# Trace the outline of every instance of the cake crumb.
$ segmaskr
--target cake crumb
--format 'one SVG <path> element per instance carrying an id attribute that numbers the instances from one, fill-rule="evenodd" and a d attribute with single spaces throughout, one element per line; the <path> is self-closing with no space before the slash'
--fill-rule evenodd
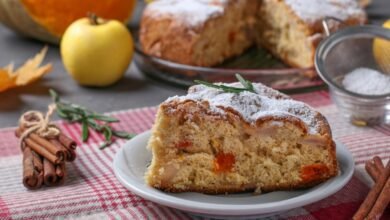
<path id="1" fill-rule="evenodd" d="M 344 80 L 343 78 L 342 84 L 346 90 L 356 93 L 364 95 L 381 95 L 390 93 L 390 76 L 384 74 L 374 69 L 366 68 L 360 67 L 362 68 L 357 68 L 345 75 Z"/>

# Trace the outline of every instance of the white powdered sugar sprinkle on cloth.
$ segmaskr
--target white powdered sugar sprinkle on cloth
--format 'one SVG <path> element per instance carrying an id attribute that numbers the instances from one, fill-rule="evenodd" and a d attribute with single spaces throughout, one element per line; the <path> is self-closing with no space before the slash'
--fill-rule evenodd
<path id="1" fill-rule="evenodd" d="M 345 75 L 344 79 L 343 79 L 342 83 L 346 90 L 360 94 L 367 95 L 379 95 L 390 94 L 390 75 L 386 75 L 373 69 L 365 68 L 358 68 Z"/>
<path id="2" fill-rule="evenodd" d="M 210 18 L 223 14 L 225 6 L 228 2 L 228 0 L 159 0 L 153 2 L 147 6 L 147 12 L 148 16 L 164 16 L 168 15 L 175 18 L 179 21 L 191 26 L 196 26 L 202 24 Z"/>
<path id="3" fill-rule="evenodd" d="M 364 12 L 358 4 L 356 0 L 285 0 L 285 2 L 295 13 L 299 17 L 303 20 L 307 22 L 312 23 L 319 21 L 321 21 L 324 17 L 329 16 L 344 20 L 352 16 L 353 17 L 360 18 L 364 19 Z"/>
<path id="4" fill-rule="evenodd" d="M 212 88 L 202 85 L 198 85 L 191 87 L 188 94 L 184 96 L 175 96 L 167 99 L 165 103 L 173 101 L 184 101 L 188 100 L 199 101 L 207 101 L 210 106 L 210 110 L 220 114 L 224 114 L 223 108 L 231 108 L 241 115 L 243 119 L 250 123 L 254 123 L 259 119 L 268 116 L 280 116 L 278 117 L 292 116 L 299 119 L 304 122 L 307 126 L 309 133 L 314 134 L 318 133 L 318 128 L 316 118 L 317 112 L 303 102 L 296 101 L 291 99 L 287 96 L 274 90 L 270 89 L 259 83 L 253 83 L 256 93 L 245 91 L 238 93 L 228 93 L 216 88 Z M 242 88 L 241 83 L 233 83 L 229 84 L 223 84 L 232 87 Z"/>

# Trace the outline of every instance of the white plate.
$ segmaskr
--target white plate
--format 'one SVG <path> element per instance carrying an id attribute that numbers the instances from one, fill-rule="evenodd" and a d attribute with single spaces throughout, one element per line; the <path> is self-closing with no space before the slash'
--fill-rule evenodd
<path id="1" fill-rule="evenodd" d="M 319 185 L 305 190 L 283 191 L 279 191 L 258 195 L 251 193 L 243 193 L 224 195 L 209 195 L 198 193 L 167 193 L 148 186 L 144 181 L 144 174 L 152 157 L 151 153 L 146 148 L 147 142 L 152 132 L 147 131 L 126 142 L 116 155 L 114 159 L 113 166 L 115 174 L 119 181 L 127 188 L 136 194 L 146 199 L 157 203 L 163 205 L 192 213 L 196 215 L 200 215 L 217 218 L 223 218 L 235 216 L 247 217 L 254 217 L 267 216 L 309 204 L 325 198 L 340 190 L 350 179 L 354 171 L 354 162 L 351 154 L 343 144 L 336 142 L 337 156 L 341 171 L 339 175 Z"/>

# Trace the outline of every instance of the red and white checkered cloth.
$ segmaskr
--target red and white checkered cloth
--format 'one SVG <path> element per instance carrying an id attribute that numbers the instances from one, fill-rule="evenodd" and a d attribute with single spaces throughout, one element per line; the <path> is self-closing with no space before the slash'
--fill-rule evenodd
<path id="1" fill-rule="evenodd" d="M 60 128 L 79 143 L 76 161 L 67 164 L 69 176 L 64 186 L 56 187 L 43 187 L 39 190 L 31 191 L 24 188 L 22 184 L 22 159 L 17 140 L 14 136 L 14 128 L 0 129 L 0 219 L 38 219 L 47 218 L 120 219 L 192 219 L 186 213 L 159 205 L 141 198 L 135 195 L 120 184 L 113 174 L 112 163 L 115 154 L 125 141 L 119 140 L 109 148 L 100 151 L 98 147 L 103 140 L 101 136 L 93 132 L 88 143 L 81 143 L 80 134 L 81 129 L 79 125 L 59 122 Z M 332 103 L 327 92 L 319 91 L 311 93 L 297 95 L 293 97 L 313 106 L 326 116 L 332 128 L 334 138 L 344 143 L 353 154 L 357 167 L 352 180 L 341 190 L 335 194 L 319 202 L 292 210 L 269 219 L 350 219 L 361 203 L 368 191 L 368 185 L 372 183 L 364 171 L 364 162 L 374 155 L 378 155 L 388 160 L 390 154 L 390 126 L 379 126 L 371 128 L 354 127 L 344 118 L 340 115 L 337 109 Z M 151 128 L 157 108 L 152 107 L 113 113 L 122 121 L 115 127 L 132 132 L 139 133 Z M 389 207 L 382 219 L 390 219 L 390 212 Z"/>

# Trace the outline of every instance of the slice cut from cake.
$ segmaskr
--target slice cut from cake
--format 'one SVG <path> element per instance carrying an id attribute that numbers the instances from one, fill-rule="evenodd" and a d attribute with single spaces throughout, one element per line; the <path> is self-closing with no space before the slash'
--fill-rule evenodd
<path id="1" fill-rule="evenodd" d="M 143 50 L 148 54 L 179 63 L 200 66 L 212 66 L 221 63 L 226 59 L 239 54 L 252 45 L 254 41 L 253 31 L 258 2 L 251 0 L 160 0 L 152 3 L 147 6 L 143 14 L 140 31 L 140 40 Z"/>
<path id="2" fill-rule="evenodd" d="M 148 147 L 153 152 L 153 158 L 145 177 L 147 183 L 151 186 L 168 192 L 183 192 L 190 191 L 214 194 L 221 193 L 251 191 L 261 192 L 279 190 L 288 190 L 308 187 L 322 182 L 338 174 L 338 168 L 335 153 L 335 144 L 332 139 L 331 130 L 325 118 L 321 114 L 302 102 L 293 100 L 287 96 L 261 84 L 253 84 L 253 91 L 229 92 L 201 85 L 191 87 L 187 95 L 171 97 L 160 105 Z M 243 87 L 238 83 L 231 84 L 219 84 L 228 87 Z"/>
<path id="3" fill-rule="evenodd" d="M 273 54 L 291 66 L 308 68 L 314 66 L 314 56 L 317 45 L 324 36 L 322 24 L 323 19 L 327 17 L 335 17 L 344 23 L 332 22 L 328 22 L 332 31 L 336 30 L 342 26 L 346 26 L 362 24 L 366 21 L 365 13 L 356 0 L 262 0 L 258 12 L 258 17 L 257 44 L 268 49 Z"/>

